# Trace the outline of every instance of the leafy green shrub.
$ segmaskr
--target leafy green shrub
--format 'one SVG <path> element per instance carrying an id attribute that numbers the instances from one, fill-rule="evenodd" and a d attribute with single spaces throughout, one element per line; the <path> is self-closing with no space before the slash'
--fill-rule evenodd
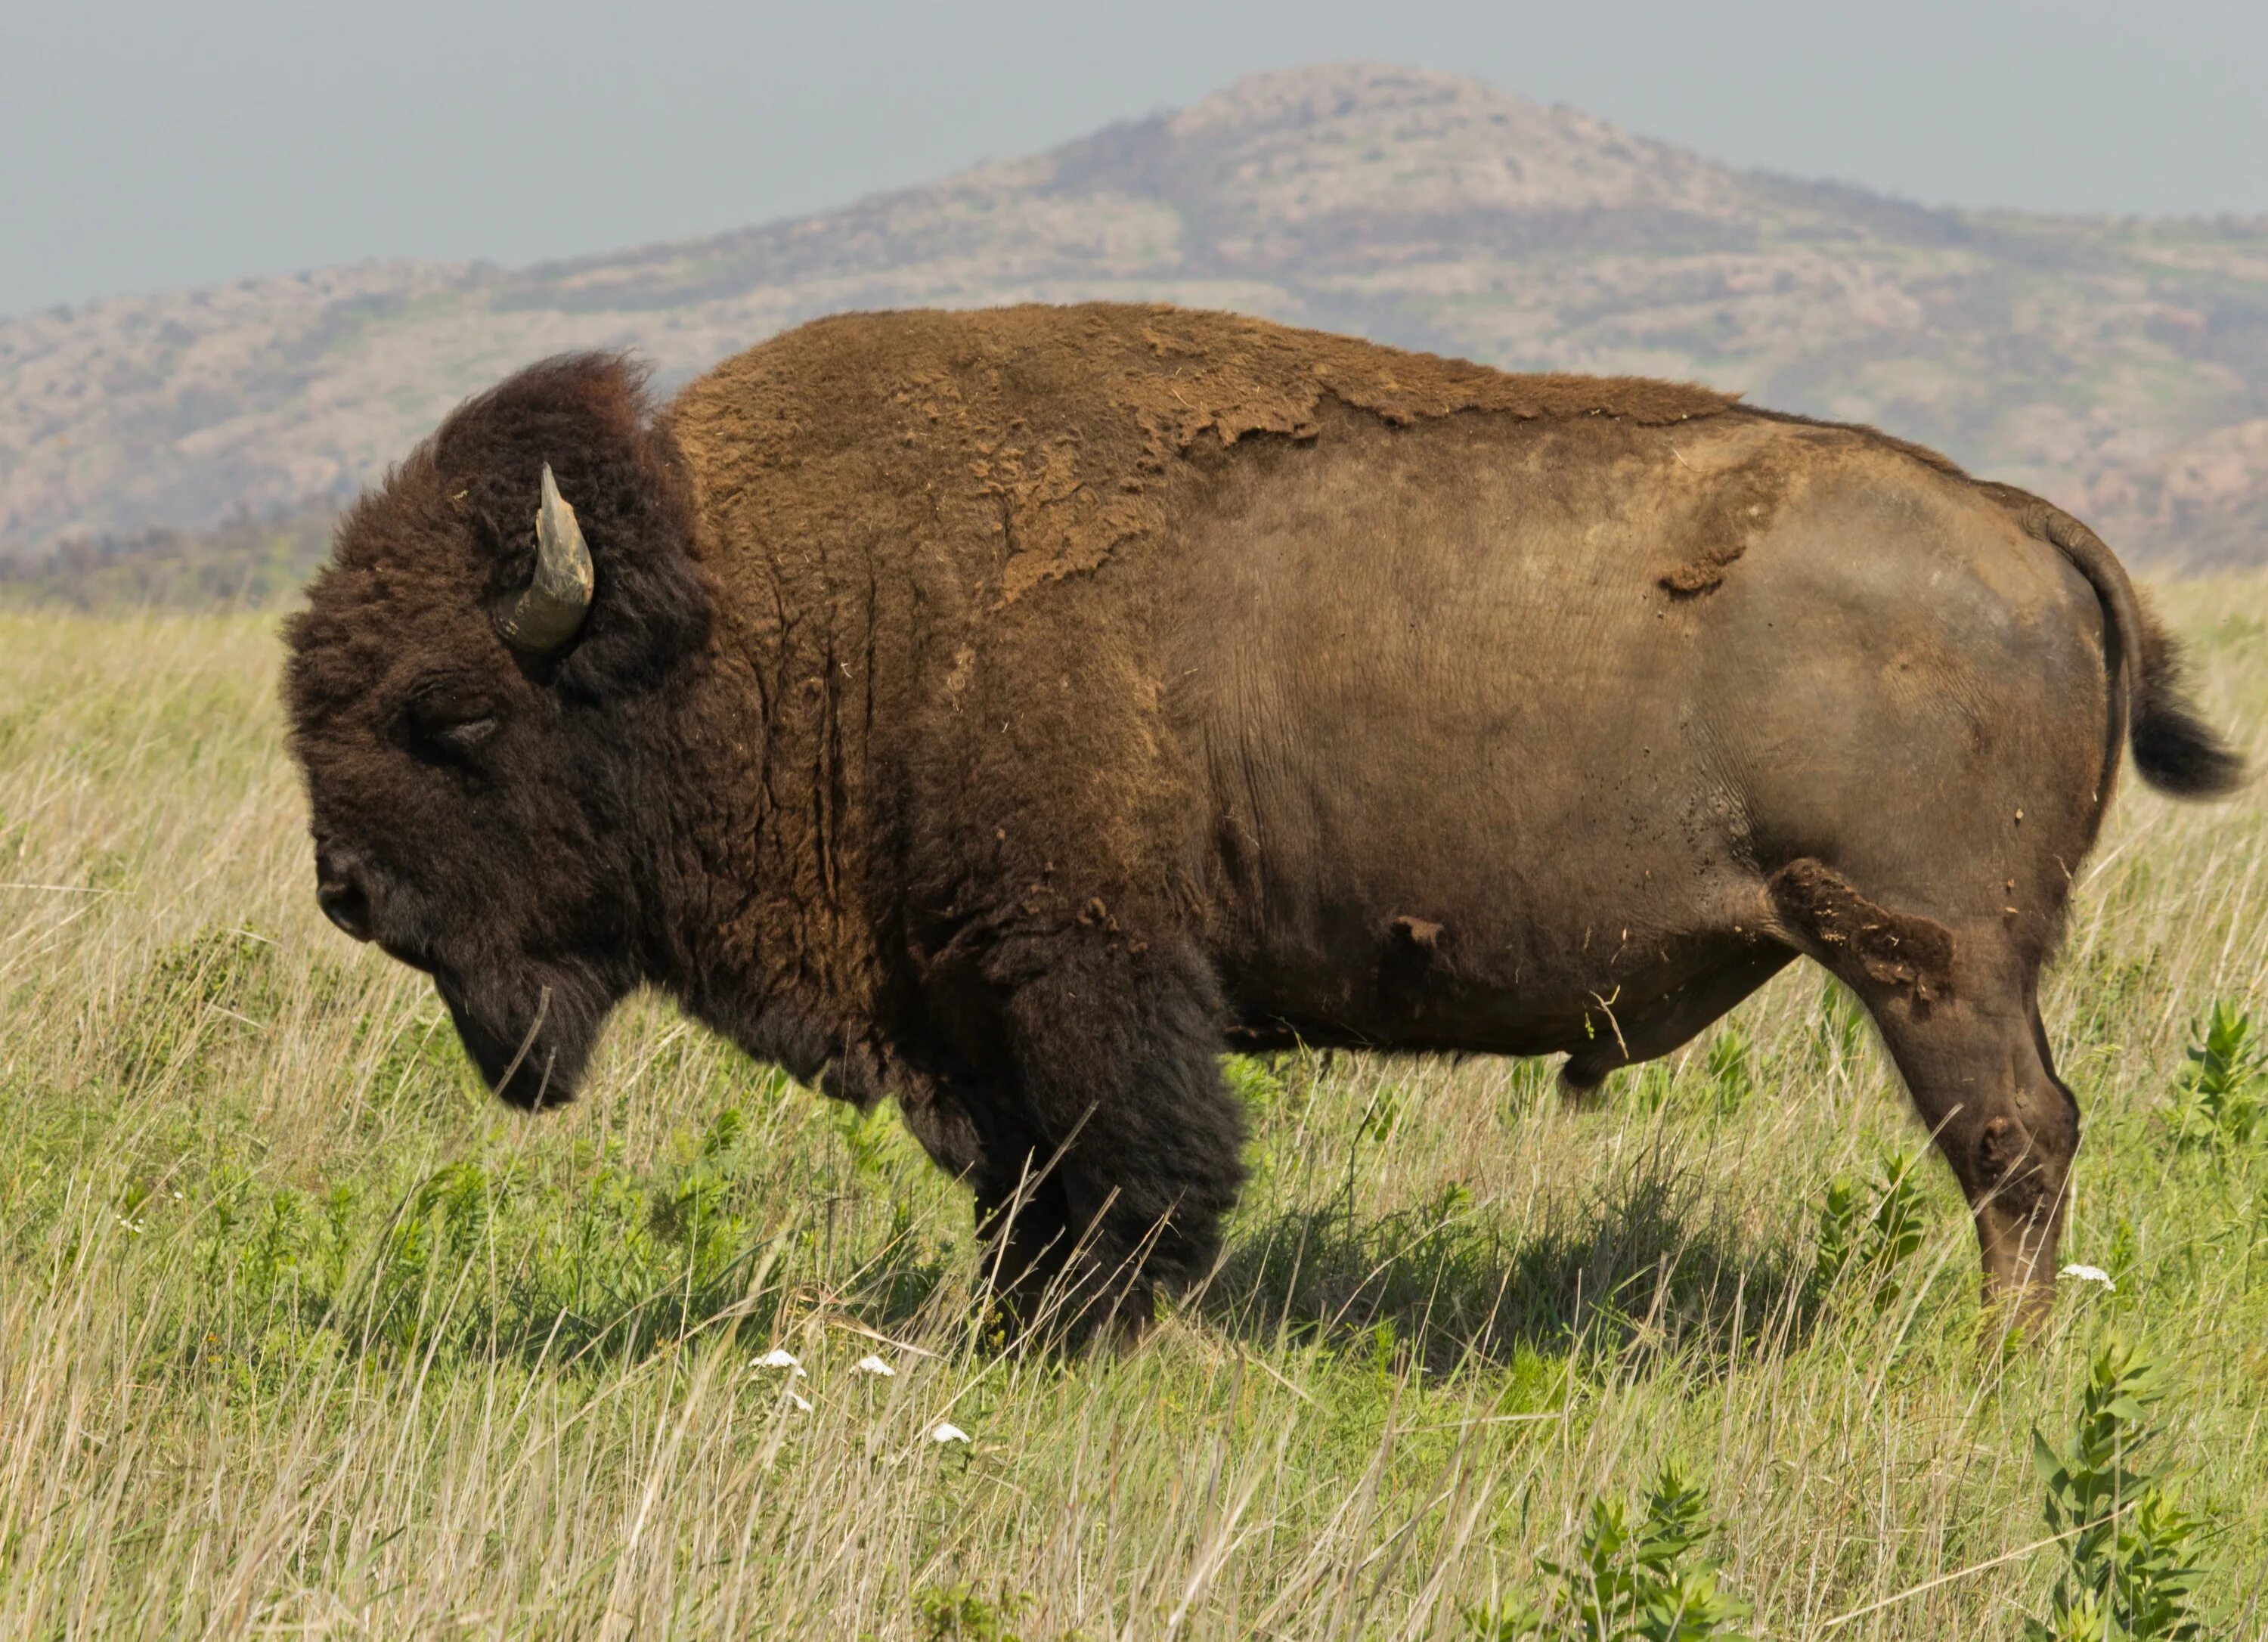
<path id="1" fill-rule="evenodd" d="M 1350 1166 L 1351 1169 L 1356 1157 L 1366 1142 L 1381 1146 L 1391 1139 L 1400 1123 L 1408 1103 L 1405 1092 L 1396 1087 L 1382 1086 L 1373 1093 L 1359 1118 L 1351 1147 Z"/>
<path id="2" fill-rule="evenodd" d="M 128 1089 L 144 1088 L 170 1074 L 184 1075 L 194 1088 L 208 1084 L 227 1050 L 247 1045 L 273 1026 L 284 1006 L 287 984 L 273 939 L 251 929 L 208 929 L 162 952 L 127 1000 L 126 1012 L 112 1032 L 117 1076 Z"/>
<path id="3" fill-rule="evenodd" d="M 1714 1036 L 1706 1053 L 1706 1066 L 1717 1113 L 1727 1116 L 1742 1108 L 1754 1093 L 1757 1084 L 1753 1046 L 1749 1035 L 1737 1026 L 1727 1024 Z"/>
<path id="4" fill-rule="evenodd" d="M 217 1181 L 197 1254 L 208 1291 L 226 1296 L 236 1322 L 200 1328 L 248 1347 L 275 1328 L 334 1330 L 356 1350 L 387 1351 L 433 1345 L 468 1352 L 567 1357 L 589 1351 L 636 1356 L 744 1308 L 787 1228 L 763 1224 L 760 1148 L 740 1108 L 729 1105 L 674 1156 L 646 1170 L 626 1167 L 611 1152 L 584 1148 L 548 1159 L 509 1155 L 460 1159 L 372 1194 L 342 1186 L 317 1193 L 264 1183 L 251 1174 Z M 945 1269 L 909 1243 L 910 1220 L 895 1219 L 879 1255 L 868 1236 L 856 1248 L 862 1268 L 884 1267 L 917 1303 Z"/>
<path id="5" fill-rule="evenodd" d="M 373 1015 L 357 1027 L 357 1044 L 369 1043 L 375 1049 L 365 1101 L 369 1109 L 381 1111 L 402 1102 L 424 1109 L 442 1109 L 455 1099 L 483 1102 L 490 1097 L 478 1079 L 445 1012 L 422 1008 L 403 1018 Z"/>
<path id="6" fill-rule="evenodd" d="M 2044 1514 L 2051 1530 L 2066 1538 L 2066 1566 L 2054 1590 L 2046 1620 L 2027 1620 L 2026 1642 L 2183 1642 L 2205 1634 L 2189 1607 L 2198 1571 L 2186 1560 L 2205 1524 L 2178 1510 L 2160 1476 L 2136 1464 L 2138 1452 L 2161 1433 L 2149 1415 L 2168 1393 L 2164 1377 L 2146 1358 L 2114 1340 L 2095 1356 L 2073 1438 L 2058 1454 L 2034 1430 L 2036 1464 L 2045 1489 Z"/>
<path id="7" fill-rule="evenodd" d="M 2217 1000 L 2185 1055 L 2190 1065 L 2177 1077 L 2173 1126 L 2177 1146 L 2248 1145 L 2268 1126 L 2268 1060 L 2255 1035 L 2251 1017 L 2222 1000 Z"/>
<path id="8" fill-rule="evenodd" d="M 1603 1642 L 1748 1642 L 1737 1627 L 1749 1615 L 1749 1604 L 1719 1589 L 1717 1565 L 1689 1556 L 1712 1535 L 1705 1490 L 1690 1482 L 1674 1463 L 1663 1469 L 1635 1525 L 1621 1501 L 1594 1501 L 1572 1562 L 1537 1561 L 1557 1587 L 1543 1602 L 1518 1602 L 1493 1611 L 1468 1610 L 1467 1633 L 1485 1642 L 1516 1642 L 1532 1637 Z"/>
<path id="9" fill-rule="evenodd" d="M 915 1615 L 924 1628 L 924 1642 L 1022 1642 L 1019 1633 L 1010 1627 L 1032 1604 L 1028 1595 L 1003 1589 L 997 1597 L 989 1601 L 966 1582 L 946 1587 L 932 1587 L 917 1594 L 914 1600 Z"/>
<path id="10" fill-rule="evenodd" d="M 1814 1273 L 1814 1293 L 1825 1298 L 1846 1282 L 1867 1298 L 1878 1313 L 1894 1305 L 1903 1289 L 1902 1269 L 1920 1247 L 1926 1228 L 1923 1193 L 1911 1179 L 1917 1159 L 1903 1153 L 1878 1163 L 1874 1189 L 1868 1194 L 1846 1174 L 1830 1181 L 1820 1209 L 1818 1248 Z"/>
<path id="11" fill-rule="evenodd" d="M 1286 1093 L 1286 1081 L 1270 1057 L 1230 1053 L 1219 1058 L 1224 1079 L 1233 1094 L 1255 1116 L 1264 1115 L 1278 1105 Z"/>
<path id="12" fill-rule="evenodd" d="M 840 1105 L 834 1108 L 836 1129 L 849 1155 L 854 1176 L 873 1179 L 883 1176 L 890 1154 L 905 1132 L 897 1119 L 895 1108 L 887 1102 L 880 1102 L 863 1112 L 852 1106 Z M 731 1110 L 733 1128 L 724 1145 L 737 1139 L 742 1120 L 737 1109 Z M 704 1142 L 704 1151 L 723 1150 L 723 1145 L 712 1147 Z"/>
<path id="13" fill-rule="evenodd" d="M 1649 1116 L 1669 1110 L 1702 1111 L 1723 1117 L 1739 1111 L 1754 1093 L 1758 1084 L 1755 1048 L 1746 1032 L 1728 1023 L 1713 1036 L 1697 1064 L 1685 1058 L 1656 1060 L 1640 1068 L 1632 1099 L 1637 1109 Z"/>

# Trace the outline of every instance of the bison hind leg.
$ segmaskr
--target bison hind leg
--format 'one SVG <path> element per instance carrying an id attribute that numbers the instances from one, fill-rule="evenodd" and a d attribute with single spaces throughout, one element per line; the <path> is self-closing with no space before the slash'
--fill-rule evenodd
<path id="1" fill-rule="evenodd" d="M 1612 1071 L 1667 1056 L 1690 1042 L 1771 979 L 1798 954 L 1793 948 L 1773 942 L 1743 941 L 1729 956 L 1659 999 L 1641 1008 L 1616 1013 L 1610 1004 L 1602 1007 L 1593 1025 L 1597 1035 L 1584 1048 L 1571 1054 L 1559 1071 L 1561 1098 L 1572 1105 L 1594 1104 L 1599 1090 Z"/>
<path id="2" fill-rule="evenodd" d="M 2036 1003 L 2039 956 L 2000 917 L 1937 918 L 1873 901 L 1853 882 L 1815 860 L 1798 860 L 1772 876 L 1768 889 L 1792 939 L 1854 991 L 1867 1005 L 1920 1116 L 1958 1179 L 1972 1212 L 1982 1253 L 1986 1300 L 2007 1305 L 2022 1324 L 2038 1324 L 2052 1303 L 2066 1191 L 2080 1132 L 2076 1099 L 2055 1071 Z"/>
<path id="3" fill-rule="evenodd" d="M 1243 1182 L 1241 1112 L 1221 1077 L 1222 1010 L 1210 966 L 1184 938 L 1136 939 L 1117 930 L 1080 929 L 1048 940 L 1021 943 L 1011 961 L 1018 975 L 1001 1011 L 1019 1107 L 1036 1141 L 1024 1174 L 1041 1182 L 1023 1194 L 1038 1213 L 1005 1247 L 1019 1258 L 1029 1252 L 1034 1280 L 1057 1286 L 1066 1312 L 1085 1314 L 1085 1331 L 1123 1340 L 1146 1322 L 1152 1290 L 1176 1291 L 1205 1275 L 1218 1254 L 1221 1222 Z"/>

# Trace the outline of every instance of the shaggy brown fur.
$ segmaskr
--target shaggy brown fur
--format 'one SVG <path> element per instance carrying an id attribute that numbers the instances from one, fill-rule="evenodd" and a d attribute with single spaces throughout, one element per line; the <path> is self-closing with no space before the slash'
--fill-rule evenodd
<path id="1" fill-rule="evenodd" d="M 2130 707 L 2144 774 L 2176 790 L 2225 784 L 2235 765 L 2173 694 L 2170 659 L 2108 552 L 2055 514 L 1867 431 L 1770 416 L 1694 387 L 1506 373 L 1222 315 L 1101 306 L 847 316 L 797 329 L 720 366 L 656 414 L 618 361 L 553 361 L 469 403 L 355 510 L 290 637 L 292 744 L 307 773 L 324 905 L 344 928 L 431 972 L 482 1072 L 523 1104 L 565 1097 L 612 1003 L 651 983 L 749 1049 L 847 1101 L 895 1098 L 931 1155 L 967 1181 L 1024 1303 L 1051 1277 L 1088 1280 L 1138 1316 L 1147 1288 L 1202 1273 L 1240 1182 L 1241 1120 L 1214 1064 L 1225 1038 L 1568 1056 L 1572 1086 L 1681 1044 L 1800 954 L 1859 990 L 1976 1204 L 1989 1274 L 2006 1285 L 2047 1270 L 2077 1120 L 2032 1023 L 2036 972 L 2106 800 Z M 559 655 L 529 659 L 500 643 L 486 609 L 528 574 L 537 475 L 547 460 L 582 519 L 598 571 L 589 620 Z M 2018 1140 L 2032 1192 L 2018 1212 L 2001 1201 Z"/>

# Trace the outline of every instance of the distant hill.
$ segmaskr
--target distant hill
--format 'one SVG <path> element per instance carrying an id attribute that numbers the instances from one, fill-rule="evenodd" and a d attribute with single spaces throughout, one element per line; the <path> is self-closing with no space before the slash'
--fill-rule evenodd
<path id="1" fill-rule="evenodd" d="M 379 474 L 463 395 L 533 358 L 567 348 L 635 346 L 672 382 L 799 320 L 844 308 L 1123 296 L 1229 307 L 1518 367 L 1634 372 L 1705 380 L 1784 409 L 1876 423 L 2080 511 L 2131 557 L 2268 563 L 2268 220 L 2104 220 L 1926 210 L 1856 188 L 1734 170 L 1585 115 L 1440 74 L 1356 63 L 1256 76 L 1184 110 L 1110 127 L 1057 149 L 798 220 L 537 268 L 381 262 L 44 312 L 0 322 L 0 557 L 40 556 L 66 538 L 131 544 L 147 534 L 332 506 Z"/>
<path id="2" fill-rule="evenodd" d="M 338 509 L 330 497 L 317 497 L 292 507 L 256 513 L 239 508 L 215 524 L 195 527 L 150 526 L 127 533 L 66 538 L 40 553 L 0 560 L 0 604 L 63 607 L 88 612 L 152 608 L 270 607 L 296 594 L 327 556 Z"/>

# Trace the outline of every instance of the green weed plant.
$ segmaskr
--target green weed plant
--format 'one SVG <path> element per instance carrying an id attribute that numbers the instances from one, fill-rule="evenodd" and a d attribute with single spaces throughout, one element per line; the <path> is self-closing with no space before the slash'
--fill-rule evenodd
<path id="1" fill-rule="evenodd" d="M 1738 1628 L 1752 1610 L 1748 1603 L 1719 1588 L 1718 1565 L 1696 1553 L 1716 1530 L 1708 1514 L 1706 1491 L 1673 1464 L 1660 1471 L 1635 1520 L 1621 1500 L 1594 1501 L 1572 1560 L 1538 1559 L 1538 1566 L 1552 1583 L 1550 1594 L 1537 1601 L 1519 1601 L 1495 1612 L 1468 1612 L 1467 1634 L 1490 1642 L 1520 1642 L 1529 1638 L 1569 1638 L 1572 1642 L 1749 1642 Z"/>
<path id="2" fill-rule="evenodd" d="M 2216 999 L 2184 1054 L 2188 1064 L 2177 1079 L 2173 1124 L 2176 1145 L 2225 1148 L 2251 1145 L 2268 1123 L 2268 1063 L 2251 1017 L 2224 999 Z"/>
<path id="3" fill-rule="evenodd" d="M 2121 1342 L 2105 1344 L 2093 1359 L 2073 1432 L 2059 1448 L 2034 1431 L 2036 1465 L 2045 1491 L 2044 1519 L 2065 1549 L 2066 1560 L 2044 1616 L 2026 1621 L 2026 1642 L 2191 1642 L 2208 1634 L 2193 1608 L 2202 1574 L 2196 1562 L 2206 1523 L 2180 1510 L 2164 1477 L 2147 1464 L 2142 1453 L 2162 1435 L 2154 1413 L 2169 1396 L 2168 1377 L 2157 1365 Z"/>
<path id="4" fill-rule="evenodd" d="M 1878 1313 L 1889 1309 L 1903 1293 L 1909 1263 L 1923 1247 L 1926 1226 L 1926 1196 L 1914 1178 L 1920 1154 L 1905 1152 L 1878 1161 L 1870 1184 L 1840 1173 L 1827 1186 L 1818 1212 L 1817 1249 L 1812 1288 L 1821 1298 L 1850 1294 Z"/>

